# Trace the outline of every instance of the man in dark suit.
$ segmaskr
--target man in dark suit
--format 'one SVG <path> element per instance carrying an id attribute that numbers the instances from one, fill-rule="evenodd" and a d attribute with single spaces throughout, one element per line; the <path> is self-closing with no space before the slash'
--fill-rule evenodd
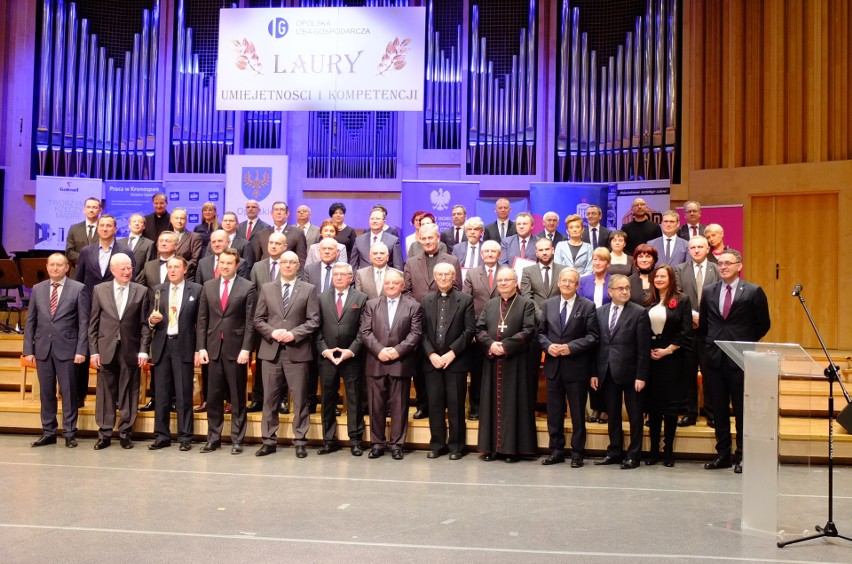
<path id="1" fill-rule="evenodd" d="M 237 235 L 242 238 L 252 243 L 259 234 L 265 230 L 270 230 L 271 226 L 259 218 L 260 206 L 259 202 L 255 200 L 248 200 L 244 207 L 247 219 L 239 223 L 237 227 Z M 256 259 L 260 257 L 260 254 L 255 254 Z"/>
<path id="2" fill-rule="evenodd" d="M 247 277 L 256 259 L 255 258 L 253 247 L 246 239 L 237 233 L 237 215 L 233 212 L 228 211 L 223 214 L 221 225 L 222 230 L 227 234 L 228 240 L 227 248 L 233 248 L 239 252 L 241 258 L 245 260 L 247 264 L 247 269 L 245 277 Z"/>
<path id="3" fill-rule="evenodd" d="M 541 460 L 543 465 L 550 465 L 565 462 L 565 430 L 566 396 L 572 420 L 571 455 L 573 468 L 582 466 L 586 440 L 585 417 L 585 404 L 588 386 L 593 372 L 595 348 L 599 338 L 599 332 L 594 303 L 576 293 L 579 283 L 579 273 L 570 267 L 561 271 L 558 280 L 560 295 L 550 298 L 543 303 L 538 329 L 538 344 L 545 353 L 544 372 L 547 384 L 547 413 L 550 455 Z"/>
<path id="4" fill-rule="evenodd" d="M 535 239 L 532 235 L 533 220 L 531 215 L 525 211 L 516 216 L 515 224 L 516 234 L 502 238 L 500 263 L 513 268 L 516 257 L 532 261 L 536 260 L 535 246 L 534 248 Z"/>
<path id="5" fill-rule="evenodd" d="M 379 298 L 368 300 L 362 314 L 360 333 L 363 345 L 367 350 L 365 371 L 368 391 L 372 447 L 368 458 L 381 458 L 390 445 L 393 460 L 402 460 L 408 421 L 408 400 L 410 392 L 411 375 L 415 368 L 416 354 L 422 332 L 422 308 L 413 298 L 402 295 L 404 279 L 397 271 L 389 271 L 384 278 L 384 295 Z M 391 415 L 391 430 L 389 440 L 385 432 L 386 412 L 389 407 Z"/>
<path id="6" fill-rule="evenodd" d="M 610 248 L 610 244 L 609 240 L 612 232 L 600 223 L 602 216 L 602 209 L 596 205 L 590 205 L 586 211 L 586 218 L 589 228 L 584 230 L 580 240 L 592 244 L 593 248 L 600 247 Z"/>
<path id="7" fill-rule="evenodd" d="M 255 314 L 255 329 L 263 337 L 258 356 L 264 363 L 263 372 L 265 394 L 261 429 L 263 444 L 255 455 L 265 456 L 275 452 L 279 422 L 278 406 L 281 400 L 281 382 L 285 377 L 293 399 L 293 432 L 297 458 L 306 458 L 307 433 L 310 423 L 307 396 L 308 363 L 313 361 L 311 337 L 320 324 L 319 302 L 314 287 L 296 277 L 300 265 L 297 255 L 291 251 L 286 251 L 279 262 L 280 274 L 278 281 L 264 285 L 261 289 Z"/>
<path id="8" fill-rule="evenodd" d="M 465 398 L 472 340 L 475 332 L 473 297 L 453 287 L 457 275 L 454 267 L 446 263 L 439 263 L 433 268 L 437 290 L 426 295 L 422 300 L 423 316 L 423 369 L 429 397 L 430 449 L 427 458 L 436 458 L 448 452 L 451 460 L 460 460 L 466 443 L 465 408 Z M 447 420 L 449 424 L 449 437 L 447 433 Z"/>
<path id="9" fill-rule="evenodd" d="M 551 241 L 551 242 L 555 249 L 556 244 L 566 239 L 564 235 L 558 230 L 559 222 L 559 216 L 556 212 L 548 211 L 543 216 L 544 229 L 533 236 L 536 239 L 545 238 Z"/>
<path id="10" fill-rule="evenodd" d="M 661 223 L 662 232 L 662 236 L 651 240 L 647 243 L 657 250 L 659 257 L 656 264 L 658 265 L 668 264 L 674 268 L 688 261 L 689 257 L 689 247 L 687 242 L 678 236 L 679 218 L 678 213 L 672 210 L 667 210 L 663 215 Z"/>
<path id="11" fill-rule="evenodd" d="M 195 282 L 202 285 L 209 280 L 216 278 L 219 274 L 218 260 L 222 252 L 230 247 L 227 233 L 223 230 L 217 230 L 211 233 L 210 240 L 210 251 L 199 262 L 194 278 Z M 241 256 L 239 262 L 237 269 L 237 275 L 248 280 L 250 276 L 251 267 L 246 259 Z M 235 249 L 238 253 L 240 249 Z"/>
<path id="12" fill-rule="evenodd" d="M 97 228 L 98 218 L 102 210 L 101 200 L 97 198 L 92 197 L 85 199 L 84 206 L 85 221 L 70 226 L 66 239 L 66 255 L 72 268 L 76 268 L 80 253 L 84 247 L 98 241 Z"/>
<path id="13" fill-rule="evenodd" d="M 618 274 L 611 276 L 608 285 L 608 293 L 612 302 L 601 307 L 597 312 L 600 334 L 596 372 L 591 382 L 592 389 L 601 390 L 609 416 L 608 429 L 610 441 L 606 456 L 594 464 L 601 465 L 621 464 L 623 469 L 632 469 L 638 466 L 641 455 L 643 428 L 643 410 L 641 393 L 647 380 L 650 368 L 650 321 L 643 307 L 630 301 L 630 282 L 626 276 Z M 622 396 L 628 415 L 630 439 L 626 454 L 623 448 L 622 411 Z"/>
<path id="14" fill-rule="evenodd" d="M 369 221 L 370 229 L 356 238 L 349 259 L 350 264 L 357 270 L 370 266 L 370 250 L 373 244 L 380 242 L 385 243 L 390 253 L 390 265 L 400 271 L 403 267 L 402 256 L 399 239 L 385 231 L 385 213 L 379 209 L 375 209 L 370 212 Z"/>
<path id="15" fill-rule="evenodd" d="M 708 261 L 709 245 L 705 237 L 699 235 L 688 240 L 690 259 L 675 268 L 678 291 L 686 295 L 690 301 L 693 318 L 693 329 L 697 329 L 700 317 L 699 313 L 702 294 L 705 288 L 714 284 L 720 279 L 717 264 Z M 698 415 L 698 393 L 697 374 L 699 365 L 703 367 L 706 363 L 703 339 L 694 339 L 693 348 L 687 353 L 686 364 L 686 372 L 688 396 L 688 410 L 678 423 L 679 427 L 695 425 Z M 704 411 L 707 416 L 708 426 L 714 427 L 715 423 L 712 416 L 711 393 L 712 384 L 705 379 L 703 383 L 703 390 L 705 399 Z"/>
<path id="16" fill-rule="evenodd" d="M 678 236 L 688 241 L 695 236 L 705 236 L 705 225 L 700 223 L 701 213 L 701 209 L 700 204 L 696 201 L 687 201 L 684 205 L 684 214 L 686 218 L 686 223 L 679 228 L 678 232 Z"/>
<path id="17" fill-rule="evenodd" d="M 147 261 L 156 255 L 156 251 L 154 242 L 144 236 L 145 218 L 140 214 L 133 214 L 130 218 L 129 223 L 130 235 L 117 241 L 128 248 L 133 252 L 135 265 L 134 278 L 142 271 Z"/>
<path id="18" fill-rule="evenodd" d="M 171 219 L 170 214 L 167 210 L 167 195 L 164 193 L 156 193 L 152 198 L 154 212 L 145 216 L 145 225 L 144 236 L 150 240 L 157 241 L 160 235 L 163 231 L 171 229 Z"/>
<path id="19" fill-rule="evenodd" d="M 471 217 L 465 223 L 465 237 L 462 242 L 455 245 L 452 249 L 452 254 L 457 258 L 462 269 L 469 269 L 477 267 L 482 263 L 481 256 L 481 240 L 484 229 L 484 225 L 480 217 Z"/>
<path id="20" fill-rule="evenodd" d="M 451 211 L 452 226 L 444 230 L 440 235 L 440 241 L 446 245 L 448 253 L 452 253 L 454 249 L 455 245 L 463 243 L 467 240 L 466 231 L 466 221 L 467 217 L 465 207 L 461 205 L 454 205 Z"/>
<path id="21" fill-rule="evenodd" d="M 118 253 L 109 260 L 113 280 L 96 285 L 92 293 L 92 307 L 88 330 L 89 350 L 91 354 L 91 366 L 98 371 L 95 417 L 99 439 L 93 448 L 99 450 L 109 447 L 116 421 L 116 404 L 121 415 L 118 427 L 121 446 L 125 449 L 133 448 L 132 431 L 137 414 L 140 370 L 148 361 L 148 351 L 151 338 L 146 316 L 149 311 L 148 291 L 144 286 L 131 282 L 133 266 L 129 255 Z"/>
<path id="22" fill-rule="evenodd" d="M 286 203 L 279 201 L 273 203 L 271 216 L 273 220 L 273 224 L 269 228 L 258 231 L 257 236 L 253 234 L 251 239 L 253 247 L 255 260 L 259 258 L 267 258 L 266 254 L 269 236 L 273 232 L 285 235 L 287 243 L 287 250 L 295 253 L 299 259 L 301 265 L 305 264 L 307 256 L 307 245 L 304 231 L 293 224 L 288 224 L 289 209 Z"/>
<path id="23" fill-rule="evenodd" d="M 224 424 L 224 396 L 227 388 L 231 399 L 231 454 L 243 453 L 243 442 L 246 430 L 246 402 L 247 368 L 254 341 L 253 313 L 255 308 L 256 290 L 252 283 L 236 275 L 239 254 L 233 249 L 227 249 L 220 254 L 220 276 L 206 282 L 201 293 L 197 329 L 198 362 L 209 367 L 209 377 L 207 398 L 208 428 L 207 440 L 200 452 L 208 453 L 221 448 L 221 437 Z"/>
<path id="24" fill-rule="evenodd" d="M 186 231 L 187 219 L 187 210 L 183 208 L 175 208 L 171 213 L 170 220 L 174 231 L 177 236 L 177 245 L 174 253 L 187 259 L 188 266 L 187 278 L 194 279 L 196 270 L 201 256 L 201 238 L 199 234 L 192 232 Z"/>
<path id="25" fill-rule="evenodd" d="M 736 473 L 742 473 L 743 457 L 742 449 L 744 372 L 717 346 L 716 341 L 737 341 L 756 342 L 761 340 L 771 328 L 767 297 L 760 287 L 740 279 L 739 274 L 742 269 L 742 257 L 738 251 L 729 248 L 720 255 L 717 263 L 721 280 L 713 285 L 705 288 L 701 300 L 697 337 L 705 339 L 706 366 L 702 366 L 705 379 L 710 379 L 715 427 L 717 458 L 704 465 L 706 469 L 730 468 L 732 463 L 729 404 L 733 405 L 736 430 L 736 452 L 732 455 Z"/>
<path id="26" fill-rule="evenodd" d="M 196 348 L 196 323 L 201 295 L 202 287 L 184 278 L 189 266 L 183 257 L 175 256 L 167 262 L 168 281 L 153 289 L 151 300 L 152 310 L 148 317 L 148 324 L 153 333 L 151 348 L 151 361 L 158 369 L 151 375 L 157 382 L 155 404 L 154 441 L 148 448 L 153 451 L 171 446 L 170 424 L 171 400 L 171 389 L 175 390 L 175 404 L 177 415 L 177 435 L 181 451 L 190 451 L 193 434 L 193 400 L 194 368 Z"/>
<path id="27" fill-rule="evenodd" d="M 516 234 L 516 228 L 515 223 L 509 219 L 511 209 L 509 200 L 504 198 L 499 198 L 495 205 L 495 212 L 497 216 L 497 220 L 485 227 L 484 241 L 493 240 L 502 243 L 503 238 Z"/>
<path id="28" fill-rule="evenodd" d="M 59 252 L 48 256 L 46 268 L 49 279 L 38 283 L 33 288 L 30 299 L 22 354 L 29 363 L 36 363 L 40 389 L 40 409 L 43 435 L 30 446 L 37 447 L 56 443 L 57 421 L 57 407 L 56 388 L 58 383 L 62 399 L 63 411 L 63 434 L 66 446 L 72 449 L 78 445 L 76 440 L 78 408 L 75 372 L 75 364 L 84 364 L 88 349 L 87 334 L 90 311 L 90 299 L 84 285 L 68 278 L 69 264 L 67 258 Z"/>
<path id="29" fill-rule="evenodd" d="M 362 385 L 360 352 L 362 348 L 360 333 L 360 320 L 367 298 L 365 294 L 351 287 L 353 277 L 352 266 L 346 263 L 336 263 L 332 270 L 332 289 L 320 295 L 321 325 L 317 337 L 317 346 L 319 357 L 319 373 L 322 391 L 322 411 L 323 445 L 318 451 L 319 456 L 337 451 L 337 426 L 336 409 L 339 398 L 339 385 L 342 377 L 345 390 L 347 406 L 347 428 L 351 455 L 360 457 L 363 452 L 361 443 L 365 427 L 362 409 Z"/>
<path id="30" fill-rule="evenodd" d="M 356 272 L 355 284 L 355 288 L 368 296 L 368 299 L 374 299 L 380 297 L 383 293 L 383 282 L 385 274 L 389 271 L 402 272 L 393 268 L 388 266 L 390 256 L 388 248 L 384 243 L 379 242 L 371 246 L 370 253 L 371 266 L 360 269 Z"/>

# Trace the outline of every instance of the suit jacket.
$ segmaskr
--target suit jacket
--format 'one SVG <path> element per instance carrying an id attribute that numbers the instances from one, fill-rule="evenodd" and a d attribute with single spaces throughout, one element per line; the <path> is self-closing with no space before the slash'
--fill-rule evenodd
<path id="1" fill-rule="evenodd" d="M 700 306 L 698 336 L 705 339 L 708 365 L 717 368 L 726 367 L 733 368 L 737 367 L 716 344 L 716 340 L 756 342 L 761 340 L 770 329 L 770 318 L 767 298 L 762 288 L 740 279 L 732 299 L 731 307 L 728 317 L 724 318 L 720 309 L 720 297 L 724 281 L 720 280 L 710 286 L 705 286 Z"/>
<path id="2" fill-rule="evenodd" d="M 156 254 L 154 258 L 146 262 L 134 280 L 140 284 L 149 288 L 154 288 L 167 280 L 165 279 L 161 273 L 161 260 Z"/>
<path id="3" fill-rule="evenodd" d="M 594 273 L 589 275 L 583 276 L 580 279 L 577 293 L 582 296 L 594 302 L 595 284 L 595 276 Z M 610 303 L 611 299 L 608 292 L 608 285 L 610 277 L 610 273 L 607 273 L 604 278 L 602 301 L 602 305 Z"/>
<path id="4" fill-rule="evenodd" d="M 592 262 L 592 255 L 594 250 L 590 243 L 582 243 L 578 251 L 576 258 L 574 258 L 569 247 L 570 243 L 566 240 L 557 245 L 554 255 L 554 262 L 578 270 L 580 276 L 584 276 L 593 273 Z"/>
<path id="5" fill-rule="evenodd" d="M 262 285 L 274 281 L 270 277 L 270 268 L 271 270 L 270 258 L 266 258 L 255 263 L 251 270 L 249 278 L 254 285 L 257 293 L 259 292 Z M 276 277 L 276 281 L 280 276 L 280 269 L 278 269 Z"/>
<path id="6" fill-rule="evenodd" d="M 185 279 L 178 319 L 178 347 L 181 359 L 184 363 L 193 362 L 196 349 L 196 322 L 198 317 L 201 298 L 202 286 Z M 152 328 L 153 335 L 151 342 L 151 360 L 156 365 L 162 361 L 167 339 L 167 333 L 169 321 L 169 305 L 171 294 L 171 282 L 167 281 L 150 290 L 149 301 L 152 309 L 147 312 L 146 319 L 154 309 L 155 302 L 154 295 L 158 289 L 160 293 L 159 310 L 163 316 L 162 320 Z"/>
<path id="7" fill-rule="evenodd" d="M 92 289 L 98 284 L 108 281 L 112 281 L 114 277 L 108 266 L 104 274 L 101 274 L 99 259 L 100 250 L 100 244 L 96 242 L 84 248 L 80 253 L 75 276 L 75 280 L 84 284 L 91 295 Z M 118 253 L 122 253 L 127 254 L 130 258 L 135 270 L 135 254 L 128 248 L 115 241 L 112 247 L 110 258 Z"/>
<path id="8" fill-rule="evenodd" d="M 501 254 L 498 260 L 499 263 L 513 268 L 515 258 L 520 257 L 520 238 L 516 233 L 505 238 L 501 243 Z M 525 254 L 522 258 L 534 261 L 537 259 L 535 249 L 535 236 L 529 235 L 526 240 Z"/>
<path id="9" fill-rule="evenodd" d="M 687 222 L 687 224 L 681 225 L 677 232 L 678 236 L 688 241 L 692 236 L 690 227 Z M 698 235 L 703 236 L 706 227 L 704 224 L 698 223 Z"/>
<path id="10" fill-rule="evenodd" d="M 452 255 L 456 257 L 459 261 L 460 265 L 463 269 L 468 258 L 470 243 L 466 240 L 452 248 Z M 481 242 L 477 244 L 477 248 L 475 252 L 476 256 L 476 266 L 483 264 L 481 256 Z"/>
<path id="11" fill-rule="evenodd" d="M 357 270 L 371 265 L 370 258 L 370 252 L 372 232 L 368 230 L 364 233 L 356 238 L 349 259 L 350 264 Z M 402 256 L 399 239 L 385 231 L 379 236 L 379 241 L 386 244 L 390 252 L 390 256 L 389 265 L 398 270 L 402 270 L 403 266 Z"/>
<path id="12" fill-rule="evenodd" d="M 454 225 L 442 231 L 440 235 L 440 241 L 444 243 L 449 251 L 446 252 L 450 253 L 453 251 L 456 244 L 455 239 L 455 225 Z M 461 243 L 466 243 L 467 239 L 464 226 L 462 226 L 460 231 Z"/>
<path id="13" fill-rule="evenodd" d="M 368 299 L 372 299 L 380 297 L 383 293 L 383 288 L 376 288 L 375 277 L 375 271 L 373 266 L 369 266 L 356 271 L 355 280 L 355 288 L 368 296 Z M 393 270 L 401 274 L 404 274 L 402 272 L 389 266 L 385 266 L 387 271 Z"/>
<path id="14" fill-rule="evenodd" d="M 66 277 L 64 285 L 57 304 L 57 309 L 52 317 L 50 311 L 51 279 L 47 279 L 38 283 L 33 287 L 28 308 L 27 321 L 25 325 L 23 350 L 22 355 L 34 355 L 40 361 L 46 360 L 51 356 L 57 360 L 66 361 L 73 360 L 76 354 L 86 355 L 88 350 L 87 336 L 90 313 L 90 297 L 83 284 Z"/>
<path id="15" fill-rule="evenodd" d="M 570 352 L 567 356 L 552 356 L 546 353 L 543 372 L 548 379 L 560 378 L 572 382 L 588 382 L 594 371 L 596 346 L 599 339 L 599 326 L 594 303 L 587 299 L 577 295 L 572 310 L 568 312 L 566 327 L 561 327 L 561 296 L 559 294 L 546 300 L 542 305 L 540 319 L 538 323 L 538 342 L 542 350 L 546 352 L 551 344 L 568 344 Z"/>
<path id="16" fill-rule="evenodd" d="M 357 358 L 362 348 L 362 343 L 360 333 L 360 326 L 361 316 L 367 301 L 367 295 L 355 289 L 350 288 L 343 303 L 343 311 L 342 316 L 338 318 L 336 306 L 336 295 L 334 291 L 326 292 L 320 295 L 319 300 L 321 319 L 320 329 L 317 334 L 317 349 L 320 354 L 327 349 L 340 348 L 350 350 Z"/>
<path id="17" fill-rule="evenodd" d="M 319 242 L 321 237 L 320 230 L 319 226 L 312 223 L 306 231 L 303 227 L 302 229 L 305 234 L 306 244 L 309 249 L 311 245 Z"/>
<path id="18" fill-rule="evenodd" d="M 483 236 L 483 241 L 494 240 L 502 243 L 502 241 L 496 219 L 494 222 L 485 226 L 485 230 Z M 506 236 L 508 237 L 517 233 L 516 231 L 515 222 L 511 220 L 507 220 Z"/>
<path id="19" fill-rule="evenodd" d="M 138 353 L 148 353 L 151 340 L 150 330 L 147 321 L 147 316 L 150 311 L 148 289 L 133 282 L 128 283 L 126 302 L 122 316 L 119 320 L 113 288 L 113 279 L 93 287 L 92 302 L 88 331 L 89 351 L 91 355 L 100 355 L 101 364 L 108 364 L 114 361 L 119 337 L 122 344 L 121 351 L 121 362 L 128 366 L 137 366 Z"/>
<path id="20" fill-rule="evenodd" d="M 447 371 L 466 375 L 470 367 L 470 356 L 471 344 L 476 328 L 476 321 L 473 304 L 473 297 L 457 289 L 452 289 L 447 296 L 446 316 L 449 321 L 444 333 L 443 343 L 438 343 L 438 327 L 441 295 L 439 291 L 432 292 L 425 296 L 421 303 L 423 311 L 423 332 L 424 370 L 428 371 L 435 370 L 428 357 L 433 353 L 440 355 L 445 354 L 451 350 L 455 353 L 455 360 L 447 367 Z"/>
<path id="21" fill-rule="evenodd" d="M 239 252 L 241 258 L 245 259 L 248 264 L 249 271 L 256 261 L 253 246 L 245 239 L 237 234 L 229 246 Z M 205 257 L 212 253 L 212 248 L 208 242 L 205 252 L 203 254 Z"/>
<path id="22" fill-rule="evenodd" d="M 308 362 L 312 360 L 312 348 L 311 337 L 320 324 L 319 302 L 314 286 L 297 278 L 292 284 L 287 309 L 283 310 L 282 295 L 283 281 L 280 277 L 277 281 L 262 285 L 259 295 L 254 320 L 255 330 L 261 335 L 262 339 L 257 357 L 263 360 L 274 362 L 278 357 L 279 351 L 292 362 Z M 295 340 L 289 343 L 281 344 L 272 338 L 272 332 L 276 329 L 287 329 L 293 333 Z"/>
<path id="23" fill-rule="evenodd" d="M 66 239 L 66 257 L 72 266 L 76 267 L 82 249 L 90 244 L 98 241 L 98 235 L 96 227 L 93 231 L 93 237 L 90 241 L 88 238 L 88 231 L 86 227 L 86 221 L 84 221 L 70 226 Z"/>
<path id="24" fill-rule="evenodd" d="M 428 268 L 425 254 L 410 258 L 405 265 L 403 273 L 404 275 L 404 293 L 411 296 L 418 301 L 422 300 L 428 293 L 437 290 L 437 285 L 433 278 L 431 281 L 427 272 Z M 451 255 L 444 253 L 438 253 L 436 256 L 436 264 L 443 263 L 454 265 L 456 274 L 453 287 L 458 290 L 462 289 L 461 271 L 458 259 Z"/>
<path id="25" fill-rule="evenodd" d="M 150 240 L 156 242 L 160 234 L 165 230 L 171 230 L 170 213 L 166 212 L 163 216 L 158 219 L 155 212 L 153 212 L 144 216 L 146 226 L 143 235 Z"/>
<path id="26" fill-rule="evenodd" d="M 252 234 L 251 238 L 247 238 L 246 236 L 248 221 L 247 219 L 239 223 L 237 229 L 237 235 L 244 239 L 251 241 L 254 241 L 256 237 L 264 230 L 270 230 L 272 226 L 260 219 L 256 219 L 252 229 Z M 256 258 L 261 255 L 255 254 Z"/>
<path id="27" fill-rule="evenodd" d="M 520 293 L 525 297 L 532 300 L 535 304 L 536 320 L 538 320 L 541 314 L 541 309 L 545 301 L 551 297 L 560 295 L 558 284 L 560 272 L 566 267 L 551 261 L 550 283 L 550 287 L 545 287 L 540 266 L 539 264 L 532 265 L 523 269 L 520 284 Z"/>
<path id="28" fill-rule="evenodd" d="M 203 285 L 208 281 L 215 278 L 215 256 L 212 252 L 200 260 L 194 278 L 195 283 Z M 239 264 L 237 268 L 237 276 L 248 280 L 250 276 L 250 266 L 245 258 L 240 258 Z"/>
<path id="29" fill-rule="evenodd" d="M 610 244 L 609 239 L 612 231 L 601 224 L 598 224 L 598 247 L 610 248 Z M 586 227 L 581 237 L 582 242 L 591 243 L 591 228 Z"/>
<path id="30" fill-rule="evenodd" d="M 225 310 L 222 309 L 220 296 L 221 278 L 214 278 L 204 283 L 201 295 L 196 333 L 197 349 L 207 351 L 210 360 L 217 360 L 221 357 L 234 363 L 242 350 L 252 351 L 254 342 L 254 316 L 257 292 L 254 284 L 239 276 L 235 276 L 232 281 Z"/>
<path id="31" fill-rule="evenodd" d="M 628 385 L 637 380 L 647 381 L 650 368 L 650 347 L 651 338 L 650 321 L 643 306 L 628 301 L 620 311 L 615 328 L 611 333 L 609 327 L 612 302 L 597 309 L 597 314 L 600 333 L 597 362 L 597 375 L 602 385 L 609 373 L 617 384 Z"/>
<path id="32" fill-rule="evenodd" d="M 673 237 L 671 253 L 671 257 L 667 260 L 665 254 L 665 237 L 663 236 L 651 240 L 647 243 L 657 250 L 659 258 L 658 257 L 657 266 L 665 264 L 675 267 L 687 261 L 691 261 L 689 254 L 688 242 L 678 236 Z"/>
<path id="33" fill-rule="evenodd" d="M 714 284 L 720 280 L 718 266 L 707 259 L 704 275 L 703 285 L 701 289 L 696 288 L 696 282 L 693 261 L 690 259 L 676 267 L 675 270 L 678 291 L 682 293 L 688 297 L 693 311 L 699 311 L 699 303 L 698 296 L 705 288 Z"/>
<path id="34" fill-rule="evenodd" d="M 371 376 L 410 377 L 414 374 L 417 357 L 414 353 L 421 341 L 423 311 L 419 303 L 412 298 L 404 295 L 400 295 L 392 326 L 389 322 L 386 296 L 367 301 L 361 317 L 360 334 L 363 345 L 370 352 L 366 356 L 366 375 Z M 378 355 L 384 347 L 393 347 L 401 356 L 395 361 L 383 362 L 378 359 Z"/>
<path id="35" fill-rule="evenodd" d="M 681 293 L 676 300 L 676 308 L 671 308 L 667 303 L 665 308 L 666 320 L 662 332 L 654 336 L 652 328 L 652 337 L 651 348 L 664 348 L 674 344 L 685 350 L 691 350 L 693 347 L 693 329 L 691 309 L 688 298 Z"/>
<path id="36" fill-rule="evenodd" d="M 202 248 L 200 235 L 196 233 L 185 230 L 175 251 L 175 255 L 184 257 L 189 264 L 186 277 L 190 279 L 194 277 L 201 255 Z"/>
<path id="37" fill-rule="evenodd" d="M 304 268 L 301 279 L 315 287 L 315 291 L 318 296 L 321 292 L 322 285 L 325 275 L 325 268 L 326 264 L 320 261 L 321 262 L 314 262 Z M 332 279 L 330 275 L 327 288 L 326 286 L 326 291 L 333 286 Z M 334 263 L 331 264 L 332 268 Z"/>
<path id="38" fill-rule="evenodd" d="M 157 256 L 157 251 L 156 246 L 153 241 L 143 236 L 142 235 L 136 243 L 136 247 L 133 250 L 135 261 L 134 276 L 138 276 L 141 271 L 148 260 Z M 130 248 L 129 237 L 118 239 L 118 243 L 123 245 L 129 249 Z"/>
<path id="39" fill-rule="evenodd" d="M 302 268 L 305 265 L 307 256 L 307 245 L 304 232 L 302 229 L 288 223 L 283 231 L 287 245 L 287 250 L 296 253 Z M 255 236 L 255 231 L 253 230 L 251 241 L 253 248 L 253 255 L 255 260 L 268 258 L 268 242 L 270 235 L 274 232 L 275 226 L 271 226 L 261 230 Z"/>
<path id="40" fill-rule="evenodd" d="M 554 248 L 557 243 L 567 239 L 564 234 L 557 230 L 554 233 L 552 241 Z M 533 235 L 533 236 L 536 241 L 541 238 L 544 238 L 546 235 L 546 230 L 543 230 Z"/>
<path id="41" fill-rule="evenodd" d="M 476 318 L 478 319 L 486 303 L 491 299 L 499 295 L 496 280 L 497 273 L 501 268 L 506 268 L 498 263 L 494 267 L 495 271 L 493 275 L 494 283 L 493 288 L 489 284 L 486 264 L 483 263 L 479 266 L 468 271 L 463 284 L 463 291 L 474 298 L 474 307 Z"/>

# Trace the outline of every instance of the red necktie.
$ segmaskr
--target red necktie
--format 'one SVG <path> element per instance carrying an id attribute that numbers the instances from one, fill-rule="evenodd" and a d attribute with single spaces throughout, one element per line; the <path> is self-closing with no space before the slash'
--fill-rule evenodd
<path id="1" fill-rule="evenodd" d="M 692 237 L 697 236 L 697 226 L 692 226 Z"/>
<path id="2" fill-rule="evenodd" d="M 226 308 L 228 301 L 229 290 L 228 287 L 230 280 L 223 279 L 224 287 L 221 298 L 221 305 L 223 312 Z"/>
<path id="3" fill-rule="evenodd" d="M 214 273 L 214 277 L 218 278 L 220 276 L 219 263 L 219 259 L 218 257 L 214 257 L 215 264 Z"/>
<path id="4" fill-rule="evenodd" d="M 50 301 L 50 312 L 51 318 L 55 314 L 58 304 L 58 291 L 59 283 L 54 282 L 52 285 L 52 289 Z"/>
<path id="5" fill-rule="evenodd" d="M 732 289 L 731 285 L 726 285 L 726 292 L 724 297 L 723 308 L 722 314 L 724 318 L 727 318 L 730 312 L 732 303 Z"/>
<path id="6" fill-rule="evenodd" d="M 246 234 L 246 238 L 247 240 L 251 238 L 252 230 L 252 225 L 253 221 L 249 221 L 247 227 Z"/>
<path id="7" fill-rule="evenodd" d="M 489 286 L 493 289 L 494 284 L 493 283 L 493 269 L 489 268 L 488 273 Z"/>
<path id="8" fill-rule="evenodd" d="M 343 310 L 342 297 L 343 293 L 338 291 L 338 295 L 336 303 L 336 309 L 338 318 L 339 320 L 342 316 Z"/>
<path id="9" fill-rule="evenodd" d="M 526 240 L 522 238 L 521 243 L 521 258 L 526 258 Z"/>

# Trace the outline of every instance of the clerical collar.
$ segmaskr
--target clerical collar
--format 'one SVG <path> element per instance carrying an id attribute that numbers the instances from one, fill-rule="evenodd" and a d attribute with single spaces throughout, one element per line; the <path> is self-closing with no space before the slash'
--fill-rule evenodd
<path id="1" fill-rule="evenodd" d="M 438 255 L 437 250 L 436 252 L 431 254 L 427 253 L 426 254 L 427 257 L 429 258 L 433 258 Z"/>

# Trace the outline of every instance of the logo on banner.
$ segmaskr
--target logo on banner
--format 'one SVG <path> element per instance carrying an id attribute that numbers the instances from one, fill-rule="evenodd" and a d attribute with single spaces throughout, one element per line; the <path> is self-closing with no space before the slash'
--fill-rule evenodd
<path id="1" fill-rule="evenodd" d="M 170 192 L 169 195 L 169 201 L 172 202 L 180 201 L 180 196 L 179 192 Z"/>
<path id="2" fill-rule="evenodd" d="M 279 17 L 269 21 L 268 29 L 269 35 L 277 39 L 284 38 L 282 37 L 286 36 L 289 30 L 289 25 L 286 19 Z"/>
<path id="3" fill-rule="evenodd" d="M 219 200 L 219 193 L 217 192 L 209 192 L 208 195 L 208 201 L 213 202 L 215 202 Z"/>
<path id="4" fill-rule="evenodd" d="M 254 43 L 249 41 L 246 37 L 241 40 L 235 39 L 231 41 L 236 55 L 235 65 L 240 71 L 250 70 L 259 75 L 263 74 L 262 70 L 263 66 L 257 53 Z"/>
<path id="5" fill-rule="evenodd" d="M 199 214 L 189 214 L 188 219 L 188 223 L 199 223 L 200 219 Z"/>
<path id="6" fill-rule="evenodd" d="M 242 167 L 242 192 L 247 198 L 260 201 L 265 199 L 270 195 L 272 187 L 271 182 L 272 167 Z"/>
<path id="7" fill-rule="evenodd" d="M 437 190 L 433 190 L 430 195 L 430 199 L 433 209 L 440 211 L 447 209 L 451 198 L 451 193 L 448 191 L 444 191 L 441 187 Z"/>
<path id="8" fill-rule="evenodd" d="M 189 201 L 199 201 L 200 197 L 200 193 L 198 192 L 190 192 L 189 195 Z"/>

